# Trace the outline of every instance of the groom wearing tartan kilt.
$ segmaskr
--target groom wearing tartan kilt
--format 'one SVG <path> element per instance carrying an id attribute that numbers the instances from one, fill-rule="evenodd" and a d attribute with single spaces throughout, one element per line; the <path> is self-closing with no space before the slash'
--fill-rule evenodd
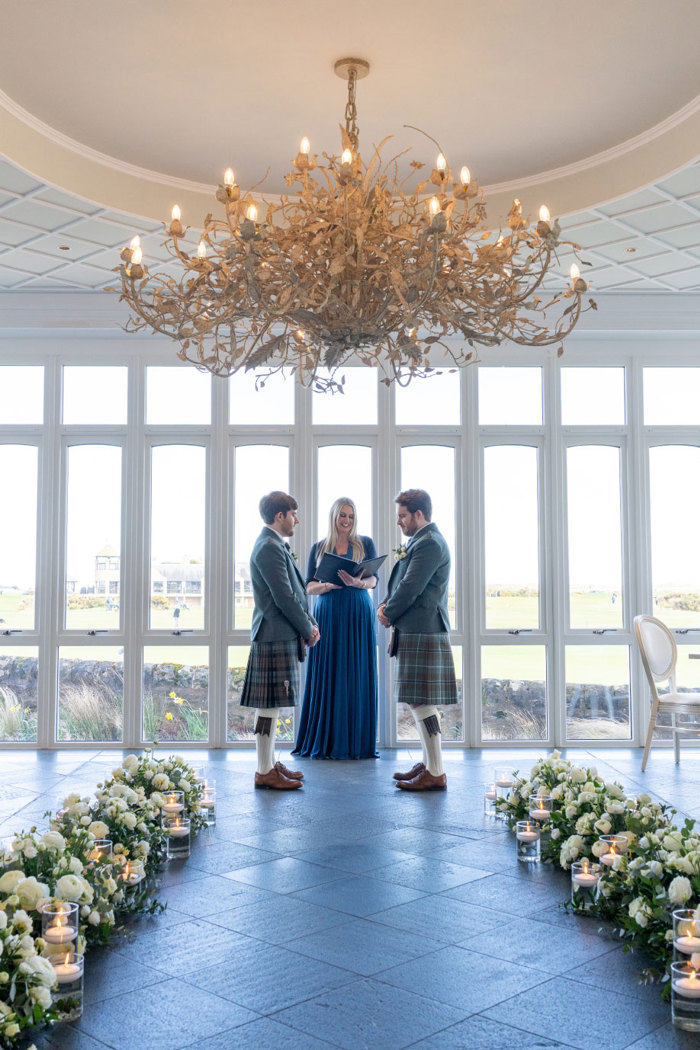
<path id="1" fill-rule="evenodd" d="M 262 498 L 259 507 L 265 525 L 254 546 L 250 563 L 254 603 L 251 632 L 251 646 L 240 704 L 255 709 L 255 734 L 257 758 L 256 787 L 280 790 L 292 790 L 300 787 L 304 773 L 290 770 L 275 758 L 274 744 L 278 719 L 282 707 L 297 706 L 299 694 L 299 663 L 304 657 L 304 646 L 315 646 L 320 636 L 316 622 L 310 614 L 304 581 L 286 539 L 293 535 L 298 519 L 296 513 L 299 504 L 285 492 L 275 491 Z"/>
<path id="2" fill-rule="evenodd" d="M 449 634 L 448 593 L 451 559 L 446 542 L 433 521 L 431 497 L 423 490 L 415 489 L 402 492 L 396 497 L 398 525 L 409 539 L 405 548 L 400 548 L 388 585 L 388 597 L 378 610 L 378 618 L 383 625 L 395 629 L 391 655 L 396 655 L 395 700 L 411 706 L 422 746 L 422 760 L 406 773 L 394 773 L 398 788 L 409 791 L 442 790 L 447 786 L 442 761 L 440 723 L 437 706 L 459 703 Z"/>

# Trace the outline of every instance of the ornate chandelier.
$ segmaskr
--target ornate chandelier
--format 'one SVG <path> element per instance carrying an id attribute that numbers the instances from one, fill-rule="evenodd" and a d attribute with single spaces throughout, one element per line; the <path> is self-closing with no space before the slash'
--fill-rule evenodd
<path id="1" fill-rule="evenodd" d="M 404 382 L 431 371 L 430 353 L 441 346 L 451 368 L 475 361 L 478 349 L 508 342 L 532 348 L 560 344 L 578 322 L 587 285 L 574 262 L 566 289 L 547 302 L 537 294 L 562 244 L 577 252 L 579 246 L 559 239 L 560 227 L 543 205 L 534 228 L 522 217 L 520 201 L 514 200 L 504 233 L 486 230 L 484 194 L 465 166 L 456 181 L 441 150 L 429 177 L 408 188 L 407 183 L 423 165 L 411 160 L 409 175 L 400 174 L 401 154 L 383 161 L 384 138 L 365 164 L 360 153 L 356 103 L 356 81 L 367 75 L 370 66 L 361 59 L 343 59 L 334 68 L 349 83 L 341 155 L 313 155 L 306 137 L 285 180 L 291 191 L 266 206 L 240 190 L 230 167 L 215 194 L 225 218 L 206 217 L 196 255 L 186 250 L 179 206 L 174 205 L 170 223 L 164 225 L 169 253 L 183 265 L 180 278 L 148 271 L 137 236 L 121 253 L 121 297 L 132 309 L 127 331 L 153 330 L 179 342 L 178 358 L 223 377 L 242 369 L 268 374 L 285 367 L 296 373 L 301 383 L 322 390 L 343 387 L 336 370 L 350 360 L 379 368 L 385 383 Z"/>

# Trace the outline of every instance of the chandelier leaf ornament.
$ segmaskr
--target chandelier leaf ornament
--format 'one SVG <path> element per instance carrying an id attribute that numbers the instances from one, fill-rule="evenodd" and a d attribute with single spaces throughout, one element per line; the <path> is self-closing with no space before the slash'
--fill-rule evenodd
<path id="1" fill-rule="evenodd" d="M 543 205 L 534 228 L 522 217 L 520 201 L 513 201 L 504 232 L 487 230 L 484 194 L 465 166 L 455 181 L 442 150 L 427 180 L 416 176 L 423 164 L 410 160 L 408 175 L 403 153 L 383 161 L 387 138 L 374 148 L 366 163 L 360 153 L 356 103 L 356 82 L 370 71 L 366 61 L 346 58 L 336 64 L 336 72 L 349 81 L 341 155 L 314 155 L 305 137 L 285 181 L 290 191 L 269 204 L 240 189 L 230 167 L 216 193 L 224 218 L 207 215 L 196 253 L 183 243 L 187 231 L 177 204 L 165 229 L 167 250 L 183 266 L 179 277 L 148 271 L 138 237 L 121 251 L 121 297 L 132 311 L 127 331 L 153 330 L 179 342 L 178 357 L 218 376 L 253 370 L 263 378 L 285 367 L 295 373 L 302 384 L 321 391 L 343 389 L 337 370 L 350 362 L 379 368 L 383 382 L 403 384 L 432 372 L 431 357 L 439 346 L 450 368 L 473 363 L 480 349 L 507 342 L 528 347 L 560 346 L 579 320 L 588 286 L 574 262 L 566 288 L 546 302 L 541 287 L 563 244 L 578 256 L 578 245 L 559 239 L 560 227 Z"/>

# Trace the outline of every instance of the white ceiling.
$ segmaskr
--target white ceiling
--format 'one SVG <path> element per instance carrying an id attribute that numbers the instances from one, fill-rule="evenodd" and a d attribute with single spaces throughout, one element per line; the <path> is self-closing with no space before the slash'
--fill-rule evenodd
<path id="1" fill-rule="evenodd" d="M 145 259 L 150 267 L 177 273 L 164 247 L 162 228 L 154 222 L 121 214 L 40 183 L 9 162 L 0 160 L 0 289 L 44 291 L 69 290 L 102 290 L 116 281 L 112 269 L 119 265 L 119 250 L 137 232 L 141 235 Z M 585 272 L 593 291 L 700 291 L 700 163 L 696 163 L 652 186 L 608 204 L 563 218 L 564 237 L 579 243 L 591 267 Z M 560 271 L 562 284 L 568 271 L 568 254 L 562 251 Z M 187 235 L 194 249 L 198 238 L 195 229 Z M 557 275 L 550 284 L 556 287 Z"/>

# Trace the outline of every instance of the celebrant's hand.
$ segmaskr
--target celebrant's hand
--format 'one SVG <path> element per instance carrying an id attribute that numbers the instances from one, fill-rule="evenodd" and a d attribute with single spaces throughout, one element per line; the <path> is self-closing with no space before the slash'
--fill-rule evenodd
<path id="1" fill-rule="evenodd" d="M 361 578 L 350 575 L 346 570 L 342 569 L 338 571 L 338 577 L 342 580 L 345 585 L 359 589 L 367 589 L 365 581 Z"/>
<path id="2" fill-rule="evenodd" d="M 379 621 L 383 626 L 387 628 L 391 626 L 391 623 L 385 615 L 384 612 L 384 603 L 377 609 L 377 616 Z"/>

